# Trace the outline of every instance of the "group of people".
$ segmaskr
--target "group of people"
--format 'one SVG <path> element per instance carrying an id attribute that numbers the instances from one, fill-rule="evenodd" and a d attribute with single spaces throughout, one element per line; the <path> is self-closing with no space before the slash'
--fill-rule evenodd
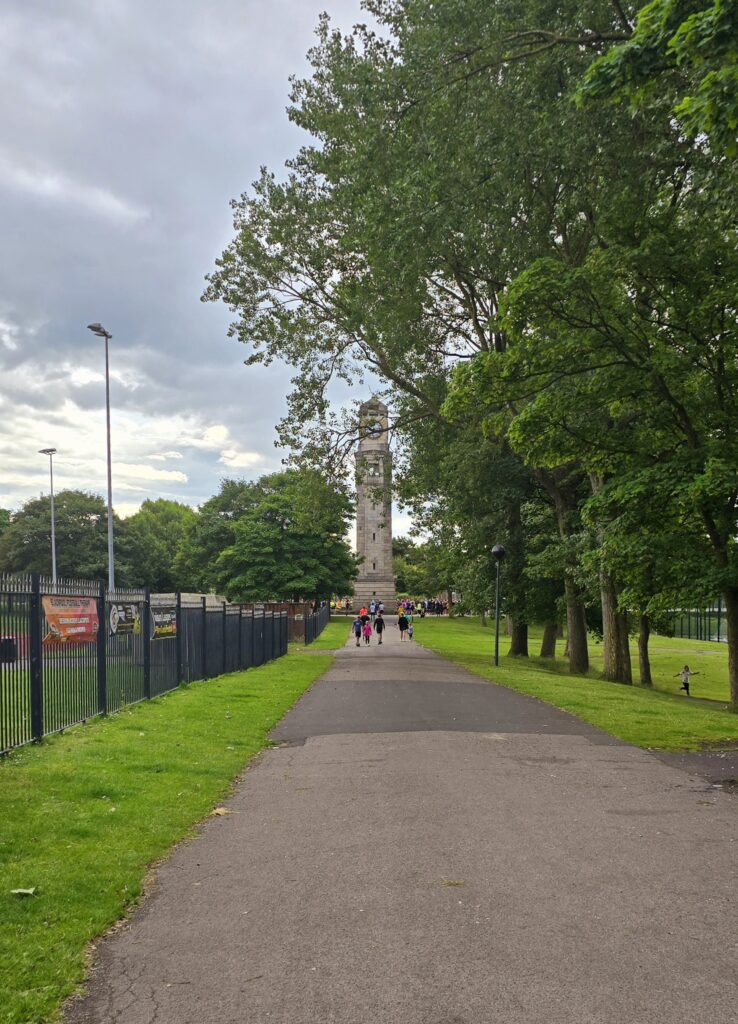
<path id="1" fill-rule="evenodd" d="M 353 631 L 356 641 L 356 646 L 360 647 L 362 638 L 365 645 L 370 645 L 373 633 L 377 634 L 378 644 L 382 644 L 385 627 L 384 612 L 384 603 L 372 600 L 368 608 L 363 606 L 354 620 L 352 626 Z"/>
<path id="2" fill-rule="evenodd" d="M 386 626 L 384 615 L 384 602 L 372 600 L 368 607 L 362 607 L 352 623 L 352 629 L 357 648 L 362 645 L 362 639 L 365 646 L 370 645 L 372 636 L 376 633 L 379 645 L 383 644 L 383 636 Z M 411 612 L 401 608 L 398 612 L 398 625 L 401 641 L 413 640 L 413 616 Z"/>
<path id="3" fill-rule="evenodd" d="M 434 614 L 438 616 L 445 614 L 448 609 L 448 602 L 439 600 L 424 600 L 404 599 L 399 602 L 397 612 L 398 616 L 404 614 L 413 614 L 417 612 L 423 619 L 426 615 Z"/>

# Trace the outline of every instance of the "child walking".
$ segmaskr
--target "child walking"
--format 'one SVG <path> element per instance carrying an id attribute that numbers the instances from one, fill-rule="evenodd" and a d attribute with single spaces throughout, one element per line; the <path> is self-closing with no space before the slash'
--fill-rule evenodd
<path id="1" fill-rule="evenodd" d="M 364 641 L 365 645 L 369 645 L 372 633 L 372 627 L 370 621 L 366 621 L 363 627 L 363 631 Z"/>

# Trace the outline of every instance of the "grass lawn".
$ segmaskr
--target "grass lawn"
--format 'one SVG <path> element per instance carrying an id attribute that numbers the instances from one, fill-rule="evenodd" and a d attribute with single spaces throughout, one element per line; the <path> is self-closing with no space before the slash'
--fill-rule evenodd
<path id="1" fill-rule="evenodd" d="M 353 616 L 331 616 L 330 622 L 325 628 L 319 637 L 309 646 L 308 650 L 334 650 L 344 646 L 348 638 L 351 626 L 353 620 Z"/>
<path id="2" fill-rule="evenodd" d="M 728 695 L 726 646 L 721 644 L 652 636 L 651 655 L 654 690 L 606 682 L 597 677 L 602 663 L 602 647 L 591 641 L 590 648 L 592 668 L 588 676 L 569 676 L 566 660 L 560 655 L 554 662 L 537 658 L 515 659 L 505 657 L 510 641 L 503 635 L 500 639 L 500 667 L 494 668 L 494 626 L 482 627 L 478 618 L 445 619 L 415 618 L 415 639 L 423 645 L 484 678 L 542 699 L 626 741 L 643 747 L 676 750 L 718 745 L 738 746 L 738 716 L 724 710 Z M 691 683 L 692 696 L 715 700 L 714 708 L 678 694 L 679 680 L 673 676 L 686 663 L 701 673 Z M 541 630 L 531 629 L 530 652 L 540 648 Z M 635 659 L 634 678 L 638 675 Z"/>
<path id="3" fill-rule="evenodd" d="M 323 653 L 309 658 L 293 654 L 258 668 L 195 684 L 53 737 L 36 746 L 21 748 L 0 763 L 0 1023 L 31 1024 L 56 1020 L 60 1004 L 84 978 L 86 944 L 118 919 L 140 894 L 148 866 L 160 858 L 216 805 L 240 770 L 265 746 L 267 733 L 311 683 L 328 668 L 332 656 Z M 13 895 L 10 890 L 34 888 L 34 896 Z"/>

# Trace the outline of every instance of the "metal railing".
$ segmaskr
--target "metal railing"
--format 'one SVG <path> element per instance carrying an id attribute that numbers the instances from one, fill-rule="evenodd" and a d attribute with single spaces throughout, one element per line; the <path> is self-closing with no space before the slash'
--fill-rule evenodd
<path id="1" fill-rule="evenodd" d="M 679 609 L 671 611 L 673 634 L 676 637 L 717 642 L 727 642 L 727 624 L 725 610 L 720 597 L 716 603 L 707 608 L 695 609 Z"/>
<path id="2" fill-rule="evenodd" d="M 322 632 L 330 620 L 330 608 L 327 602 L 323 602 L 321 606 L 314 612 L 305 615 L 304 631 L 305 635 L 305 645 L 312 643 Z"/>
<path id="3" fill-rule="evenodd" d="M 53 581 L 40 575 L 16 576 L 0 574 L 0 754 L 101 714 L 174 690 L 179 684 L 261 665 L 287 653 L 288 614 L 262 607 L 246 609 L 202 596 L 152 595 L 146 590 L 106 590 L 104 583 L 69 580 Z"/>

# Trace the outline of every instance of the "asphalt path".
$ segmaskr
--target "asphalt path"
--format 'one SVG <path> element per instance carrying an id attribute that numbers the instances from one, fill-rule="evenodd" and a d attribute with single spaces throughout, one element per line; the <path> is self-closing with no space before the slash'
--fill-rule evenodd
<path id="1" fill-rule="evenodd" d="M 228 805 L 233 814 L 208 820 L 195 840 L 180 846 L 158 871 L 151 893 L 128 922 L 99 945 L 87 995 L 67 1008 L 67 1024 L 354 1024 L 654 1024 L 738 1022 L 737 802 L 704 779 L 624 744 L 540 702 L 481 681 L 411 642 L 401 644 L 393 622 L 382 645 L 356 649 L 351 639 L 332 666 L 273 731 L 281 746 L 267 750 L 244 775 Z"/>

